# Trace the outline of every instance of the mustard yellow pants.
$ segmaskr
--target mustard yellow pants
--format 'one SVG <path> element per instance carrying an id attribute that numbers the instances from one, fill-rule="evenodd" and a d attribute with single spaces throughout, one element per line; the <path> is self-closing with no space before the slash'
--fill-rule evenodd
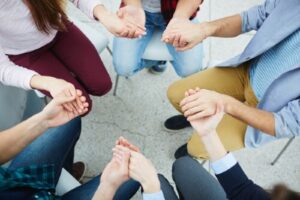
<path id="1" fill-rule="evenodd" d="M 249 77 L 249 66 L 247 63 L 236 68 L 211 68 L 175 82 L 168 88 L 168 97 L 173 106 L 180 112 L 182 112 L 179 106 L 180 101 L 184 98 L 184 93 L 189 89 L 198 87 L 204 89 L 212 90 L 224 94 L 229 95 L 250 106 L 256 107 L 258 101 L 251 87 Z M 226 114 L 217 128 L 217 131 L 225 147 L 229 151 L 233 151 L 244 148 L 244 140 L 247 124 L 231 116 Z M 200 138 L 197 133 L 194 133 L 188 142 L 188 151 L 190 155 L 196 158 L 207 159 L 208 156 Z"/>

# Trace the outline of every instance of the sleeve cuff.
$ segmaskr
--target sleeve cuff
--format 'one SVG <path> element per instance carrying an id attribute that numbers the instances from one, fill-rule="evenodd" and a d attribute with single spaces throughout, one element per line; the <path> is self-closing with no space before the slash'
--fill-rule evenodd
<path id="1" fill-rule="evenodd" d="M 143 193 L 143 200 L 165 200 L 164 196 L 162 191 L 155 193 Z"/>
<path id="2" fill-rule="evenodd" d="M 228 153 L 226 156 L 218 160 L 211 163 L 211 167 L 215 173 L 217 175 L 223 173 L 231 168 L 235 165 L 237 164 L 237 162 L 235 158 L 232 153 Z"/>

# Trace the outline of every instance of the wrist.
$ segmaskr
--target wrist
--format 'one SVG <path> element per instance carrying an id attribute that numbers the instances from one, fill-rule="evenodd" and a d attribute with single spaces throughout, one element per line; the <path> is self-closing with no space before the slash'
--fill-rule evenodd
<path id="1" fill-rule="evenodd" d="M 239 104 L 239 101 L 238 101 L 234 98 L 230 96 L 224 95 L 223 106 L 224 104 L 224 112 L 228 114 L 233 115 L 235 106 L 234 105 L 238 102 Z"/>
<path id="2" fill-rule="evenodd" d="M 46 76 L 36 75 L 34 76 L 33 76 L 30 82 L 30 84 L 31 88 L 40 90 L 44 90 L 49 91 L 50 85 L 51 82 L 57 79 L 52 77 Z"/>
<path id="3" fill-rule="evenodd" d="M 212 23 L 208 22 L 202 22 L 204 23 L 200 23 L 200 30 L 201 28 L 204 33 L 205 35 L 205 38 L 207 38 L 214 35 L 216 31 L 216 28 Z"/>
<path id="4" fill-rule="evenodd" d="M 156 193 L 160 191 L 161 190 L 160 185 L 160 183 L 157 175 L 156 174 L 155 178 L 151 179 L 149 179 L 141 183 L 142 187 L 144 191 L 144 193 Z"/>
<path id="5" fill-rule="evenodd" d="M 47 117 L 45 116 L 47 115 L 44 115 L 43 111 L 33 116 L 33 120 L 34 120 L 36 125 L 37 125 L 39 130 L 42 132 L 43 132 L 48 129 L 50 128 Z"/>
<path id="6" fill-rule="evenodd" d="M 95 195 L 96 196 L 102 197 L 100 199 L 106 200 L 110 200 L 113 199 L 114 196 L 118 188 L 115 187 L 110 184 L 106 184 L 105 182 L 101 183 L 100 184 Z"/>
<path id="7" fill-rule="evenodd" d="M 106 17 L 109 12 L 110 11 L 107 11 L 105 7 L 102 5 L 98 5 L 94 8 L 93 12 L 94 18 L 102 23 L 104 18 Z"/>

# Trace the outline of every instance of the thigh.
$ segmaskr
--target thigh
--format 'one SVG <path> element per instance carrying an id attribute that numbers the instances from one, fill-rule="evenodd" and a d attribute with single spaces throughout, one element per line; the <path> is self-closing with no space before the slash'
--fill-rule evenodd
<path id="1" fill-rule="evenodd" d="M 75 200 L 73 199 L 80 200 L 91 200 L 97 190 L 100 183 L 100 176 L 97 176 L 90 181 L 74 189 L 62 196 L 62 200 Z M 125 182 L 117 191 L 115 195 L 114 200 L 124 200 L 131 199 L 140 187 L 140 184 L 132 180 L 128 180 L 130 181 Z"/>
<path id="2" fill-rule="evenodd" d="M 92 102 L 87 91 L 86 91 L 85 87 L 74 78 L 70 72 L 65 66 L 65 65 L 58 60 L 48 49 L 41 49 L 34 52 L 16 56 L 12 56 L 10 57 L 12 61 L 16 64 L 32 70 L 35 71 L 41 75 L 53 77 L 64 80 L 71 83 L 76 87 L 74 88 L 81 90 L 86 98 L 90 106 L 89 105 L 89 110 L 90 110 L 92 106 Z M 41 91 L 41 92 L 50 97 L 51 97 L 50 93 L 47 91 Z"/>
<path id="3" fill-rule="evenodd" d="M 179 191 L 178 192 L 182 195 L 183 199 L 190 200 L 221 200 L 226 199 L 226 195 L 223 189 L 216 179 L 211 175 L 195 160 L 187 156 L 188 157 L 183 157 L 175 161 L 172 172 L 175 183 Z"/>
<path id="4" fill-rule="evenodd" d="M 245 134 L 247 126 L 245 123 L 229 115 L 225 115 L 224 117 L 217 128 L 217 132 L 223 144 L 227 151 L 233 151 L 238 150 L 244 148 L 244 142 Z M 208 155 L 202 142 L 198 134 L 197 133 L 193 133 L 193 134 L 189 141 L 188 142 L 188 151 L 191 156 L 198 158 L 204 159 L 208 159 Z"/>
<path id="5" fill-rule="evenodd" d="M 178 198 L 174 190 L 174 189 L 169 182 L 163 175 L 159 174 L 158 176 L 159 178 L 161 189 L 163 193 L 166 200 L 178 200 Z"/>
<path id="6" fill-rule="evenodd" d="M 150 41 L 153 35 L 154 29 L 155 31 L 155 26 L 152 22 L 150 18 L 150 16 L 146 15 L 146 28 L 147 34 L 141 38 L 134 39 L 120 38 L 116 37 L 113 41 L 113 64 L 117 73 L 118 74 L 124 76 L 129 76 L 143 69 L 146 66 L 143 66 L 143 62 L 142 57 L 144 53 L 146 48 Z"/>
<path id="7" fill-rule="evenodd" d="M 68 31 L 64 32 L 59 32 L 55 39 L 51 50 L 56 57 L 62 62 L 67 69 L 75 75 L 75 76 L 86 89 L 90 93 L 94 95 L 100 95 L 104 94 L 110 90 L 111 86 L 111 81 L 108 73 L 105 68 L 99 55 L 96 49 L 86 36 L 79 30 L 76 26 L 69 22 L 66 23 Z"/>
<path id="8" fill-rule="evenodd" d="M 9 169 L 14 170 L 20 167 L 26 167 L 32 165 L 52 164 L 55 166 L 56 180 L 58 180 L 59 175 L 64 162 L 70 151 L 79 138 L 81 130 L 81 118 L 77 118 L 62 126 L 55 128 L 50 129 L 44 133 L 34 141 L 19 154 L 12 162 L 9 167 Z"/>
<path id="9" fill-rule="evenodd" d="M 204 44 L 200 43 L 193 48 L 185 51 L 176 51 L 176 49 L 172 46 L 174 45 L 167 44 L 168 49 L 174 60 L 171 62 L 178 76 L 182 77 L 186 77 L 196 73 L 202 70 L 203 68 L 203 57 L 204 59 L 203 45 Z"/>
<path id="10" fill-rule="evenodd" d="M 184 98 L 184 93 L 189 89 L 198 87 L 202 89 L 206 89 L 215 91 L 224 94 L 229 95 L 241 101 L 245 101 L 244 92 L 244 68 L 245 67 L 241 66 L 236 68 L 212 68 L 208 69 L 175 82 L 168 88 L 168 98 L 175 108 L 180 112 L 181 112 L 179 105 L 180 101 Z"/>

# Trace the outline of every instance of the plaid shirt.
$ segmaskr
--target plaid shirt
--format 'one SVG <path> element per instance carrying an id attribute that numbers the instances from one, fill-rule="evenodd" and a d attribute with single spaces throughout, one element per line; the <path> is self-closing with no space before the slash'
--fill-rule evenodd
<path id="1" fill-rule="evenodd" d="M 169 23 L 169 22 L 172 18 L 175 12 L 177 5 L 177 4 L 179 0 L 161 0 L 161 12 L 166 22 Z M 200 9 L 198 8 L 196 12 L 192 15 L 190 19 L 192 19 L 196 16 L 197 12 Z M 124 2 L 122 2 L 121 7 L 125 6 Z"/>
<path id="2" fill-rule="evenodd" d="M 32 188 L 37 190 L 38 192 L 33 195 L 30 199 L 43 200 L 59 200 L 60 198 L 54 195 L 55 191 L 55 180 L 54 165 L 44 165 L 38 166 L 34 165 L 28 167 L 20 168 L 13 170 L 7 169 L 0 166 L 0 191 L 6 191 L 10 189 L 19 188 Z"/>

